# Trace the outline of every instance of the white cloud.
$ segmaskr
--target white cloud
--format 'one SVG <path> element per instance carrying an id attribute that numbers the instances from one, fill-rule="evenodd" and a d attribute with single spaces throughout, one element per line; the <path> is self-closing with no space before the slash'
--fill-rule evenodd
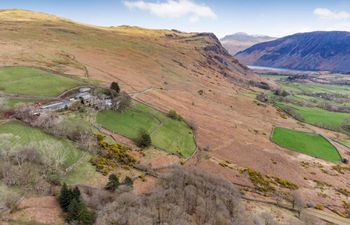
<path id="1" fill-rule="evenodd" d="M 137 9 L 147 11 L 154 15 L 165 18 L 178 18 L 187 17 L 190 22 L 196 22 L 202 18 L 209 18 L 214 19 L 218 17 L 213 10 L 208 6 L 201 4 L 196 3 L 192 0 L 168 0 L 164 2 L 151 2 L 142 0 L 132 1 L 128 1 L 124 1 L 124 5 L 130 9 Z"/>
<path id="2" fill-rule="evenodd" d="M 336 20 L 340 20 L 349 19 L 350 17 L 350 13 L 345 11 L 333 11 L 326 8 L 317 8 L 314 10 L 314 14 L 319 17 L 323 19 Z"/>

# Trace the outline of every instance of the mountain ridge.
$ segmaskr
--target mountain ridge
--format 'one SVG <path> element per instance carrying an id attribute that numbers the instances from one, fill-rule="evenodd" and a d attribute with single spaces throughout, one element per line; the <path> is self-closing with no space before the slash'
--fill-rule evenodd
<path id="1" fill-rule="evenodd" d="M 242 64 L 257 66 L 266 66 L 280 68 L 303 70 L 340 72 L 349 73 L 350 71 L 350 55 L 350 32 L 342 31 L 314 31 L 316 32 L 300 33 L 291 35 L 272 41 L 257 44 L 243 51 L 237 53 L 235 56 Z"/>
<path id="2" fill-rule="evenodd" d="M 250 35 L 246 33 L 242 32 L 238 32 L 230 35 L 226 35 L 226 36 L 220 39 L 220 41 L 224 47 L 228 50 L 231 55 L 235 55 L 238 52 L 248 48 L 258 43 L 276 39 L 276 38 L 264 35 Z"/>

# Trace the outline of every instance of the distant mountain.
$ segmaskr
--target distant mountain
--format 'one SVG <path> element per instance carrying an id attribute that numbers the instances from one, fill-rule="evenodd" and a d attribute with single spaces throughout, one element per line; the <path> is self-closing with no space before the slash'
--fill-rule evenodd
<path id="1" fill-rule="evenodd" d="M 269 41 L 276 39 L 277 38 L 267 36 L 257 35 L 250 35 L 245 33 L 239 32 L 241 33 L 237 33 L 230 35 L 226 36 L 220 40 L 222 44 L 228 51 L 231 55 L 235 55 L 238 52 L 246 49 L 258 43 Z"/>
<path id="2" fill-rule="evenodd" d="M 242 63 L 248 65 L 272 67 L 281 68 L 303 70 L 322 70 L 334 72 L 350 72 L 350 32 L 332 31 L 331 32 L 317 31 L 318 32 L 300 33 L 281 38 L 276 40 L 257 44 L 247 49 L 236 54 L 235 57 Z"/>

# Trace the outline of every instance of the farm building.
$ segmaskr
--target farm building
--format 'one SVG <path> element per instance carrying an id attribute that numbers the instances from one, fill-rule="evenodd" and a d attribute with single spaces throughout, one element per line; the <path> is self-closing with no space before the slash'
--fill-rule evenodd
<path id="1" fill-rule="evenodd" d="M 50 111 L 54 111 L 64 109 L 70 106 L 71 106 L 72 102 L 68 100 L 64 100 L 60 102 L 53 103 L 46 105 L 41 106 L 40 109 Z"/>

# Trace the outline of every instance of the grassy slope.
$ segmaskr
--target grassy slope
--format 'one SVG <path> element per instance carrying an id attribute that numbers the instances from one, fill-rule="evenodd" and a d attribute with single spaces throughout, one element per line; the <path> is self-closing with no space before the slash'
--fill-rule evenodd
<path id="1" fill-rule="evenodd" d="M 75 80 L 65 77 L 56 75 L 48 72 L 33 68 L 23 67 L 6 67 L 4 68 L 0 68 L 0 90 L 6 93 L 19 94 L 33 96 L 56 96 L 63 92 L 76 86 L 80 83 Z"/>
<path id="2" fill-rule="evenodd" d="M 89 164 L 89 156 L 85 154 L 80 150 L 71 142 L 63 139 L 59 139 L 45 133 L 38 129 L 32 128 L 20 122 L 12 121 L 0 124 L 0 135 L 7 134 L 12 134 L 11 145 L 15 147 L 18 146 L 32 146 L 39 150 L 40 154 L 44 157 L 57 157 L 58 154 L 60 158 L 63 157 L 63 164 L 64 168 L 68 168 L 76 162 L 82 157 L 83 157 L 81 164 L 66 177 L 62 178 L 65 182 L 67 178 L 69 183 L 75 183 L 83 180 L 87 178 L 88 176 L 93 174 L 95 170 L 92 165 Z M 53 148 L 52 146 L 57 146 Z M 78 176 L 78 174 L 82 176 Z"/>
<path id="3" fill-rule="evenodd" d="M 162 113 L 140 103 L 135 103 L 134 107 L 122 113 L 118 113 L 111 111 L 100 112 L 97 116 L 97 123 L 113 131 L 133 139 L 137 137 L 140 129 L 146 129 L 151 135 L 153 145 L 160 148 L 173 153 L 181 152 L 185 157 L 189 157 L 194 151 L 196 147 L 193 138 L 192 130 L 182 121 L 172 120 Z"/>
<path id="4" fill-rule="evenodd" d="M 340 161 L 341 157 L 333 145 L 332 145 L 325 139 L 321 136 L 316 134 L 303 132 L 282 128 L 275 128 L 273 132 L 272 140 L 277 144 L 283 147 L 302 153 L 318 158 L 330 161 Z"/>
<path id="5" fill-rule="evenodd" d="M 223 59 L 228 63 L 213 64 L 202 66 L 210 58 L 203 52 L 203 48 L 209 45 L 219 43 L 207 35 L 198 36 L 194 33 L 184 33 L 167 30 L 149 30 L 137 27 L 124 26 L 118 27 L 101 27 L 85 25 L 45 14 L 22 10 L 8 10 L 0 12 L 0 35 L 9 49 L 0 50 L 0 57 L 6 57 L 6 65 L 13 63 L 35 65 L 73 74 L 84 74 L 86 67 L 90 72 L 90 78 L 99 80 L 110 81 L 112 76 L 120 79 L 121 83 L 125 80 L 138 78 L 141 89 L 145 83 L 163 83 L 161 77 L 180 82 L 189 82 L 193 79 L 190 75 L 204 74 L 208 72 L 217 75 L 217 71 L 226 72 L 227 77 L 232 77 L 244 79 L 250 78 L 255 79 L 254 74 L 248 71 L 232 58 L 224 55 L 219 61 Z M 21 48 L 17 48 L 13 43 L 21 43 Z"/>

